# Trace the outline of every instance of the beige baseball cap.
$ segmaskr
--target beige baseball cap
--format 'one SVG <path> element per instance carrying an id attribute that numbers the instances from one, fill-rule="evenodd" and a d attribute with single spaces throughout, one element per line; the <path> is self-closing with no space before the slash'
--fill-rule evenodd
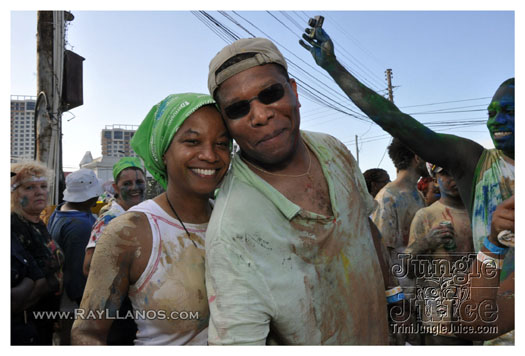
<path id="1" fill-rule="evenodd" d="M 287 71 L 287 64 L 285 58 L 272 41 L 265 38 L 244 38 L 236 41 L 222 49 L 211 61 L 209 66 L 208 85 L 209 93 L 213 96 L 216 89 L 227 79 L 243 71 L 256 66 L 271 63 L 281 64 Z M 231 58 L 242 53 L 256 53 L 254 57 L 247 58 L 228 67 L 218 73 L 215 72 L 227 61 Z"/>

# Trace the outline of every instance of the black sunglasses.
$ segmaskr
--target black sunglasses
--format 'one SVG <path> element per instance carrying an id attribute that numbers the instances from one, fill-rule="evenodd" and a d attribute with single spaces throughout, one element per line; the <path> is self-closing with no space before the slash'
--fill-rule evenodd
<path id="1" fill-rule="evenodd" d="M 285 91 L 283 84 L 279 83 L 276 83 L 260 91 L 258 95 L 248 100 L 244 100 L 236 102 L 230 105 L 224 109 L 226 116 L 230 119 L 238 119 L 246 115 L 250 112 L 251 108 L 250 104 L 253 100 L 258 99 L 262 104 L 267 105 L 271 104 L 283 98 Z"/>

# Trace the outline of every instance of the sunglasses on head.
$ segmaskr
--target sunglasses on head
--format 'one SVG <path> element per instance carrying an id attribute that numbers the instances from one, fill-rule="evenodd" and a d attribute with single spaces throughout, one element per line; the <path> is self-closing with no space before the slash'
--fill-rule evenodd
<path id="1" fill-rule="evenodd" d="M 251 102 L 256 99 L 264 105 L 268 105 L 273 103 L 283 98 L 285 91 L 283 84 L 279 83 L 276 83 L 260 91 L 258 95 L 248 100 L 244 100 L 236 102 L 230 105 L 224 109 L 226 116 L 230 119 L 238 119 L 246 115 L 250 112 L 251 108 Z"/>

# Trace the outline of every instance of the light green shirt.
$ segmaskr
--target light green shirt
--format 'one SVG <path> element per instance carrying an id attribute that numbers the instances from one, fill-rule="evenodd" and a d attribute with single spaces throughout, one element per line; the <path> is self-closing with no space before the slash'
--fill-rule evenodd
<path id="1" fill-rule="evenodd" d="M 238 155 L 234 157 L 232 169 L 222 185 L 206 234 L 206 282 L 211 315 L 209 329 L 209 344 L 262 344 L 274 342 L 284 344 L 386 344 L 388 340 L 386 299 L 381 270 L 372 239 L 368 218 L 374 206 L 373 199 L 368 193 L 364 179 L 353 157 L 343 144 L 328 135 L 303 131 L 302 136 L 321 164 L 329 189 L 333 215 L 328 217 L 303 210 L 250 170 Z"/>

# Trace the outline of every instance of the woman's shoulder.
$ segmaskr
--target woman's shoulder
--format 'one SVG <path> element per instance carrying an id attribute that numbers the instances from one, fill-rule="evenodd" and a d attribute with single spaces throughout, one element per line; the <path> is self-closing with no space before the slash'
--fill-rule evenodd
<path id="1" fill-rule="evenodd" d="M 97 249 L 100 243 L 104 243 L 117 244 L 123 247 L 137 247 L 143 236 L 150 232 L 149 224 L 147 216 L 143 212 L 135 211 L 128 211 L 112 219 L 106 226 L 97 245 Z"/>

